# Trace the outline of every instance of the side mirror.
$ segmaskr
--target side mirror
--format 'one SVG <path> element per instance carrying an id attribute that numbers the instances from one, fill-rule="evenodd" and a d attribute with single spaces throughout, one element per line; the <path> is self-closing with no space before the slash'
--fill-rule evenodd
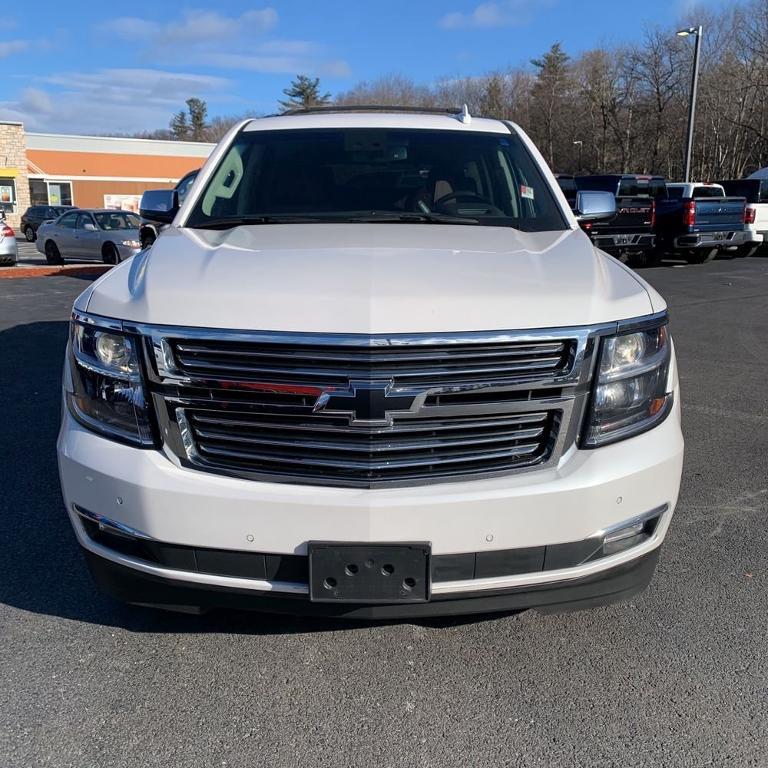
<path id="1" fill-rule="evenodd" d="M 92 232 L 97 230 L 98 229 L 94 223 L 90 222 L 86 222 L 84 225 L 84 230 Z"/>
<path id="2" fill-rule="evenodd" d="M 140 204 L 140 214 L 142 218 L 152 221 L 164 224 L 171 224 L 179 209 L 178 195 L 176 190 L 164 190 L 150 190 L 143 193 Z"/>
<path id="3" fill-rule="evenodd" d="M 617 210 L 615 197 L 612 193 L 604 191 L 578 191 L 576 197 L 576 207 L 575 211 L 577 218 L 580 222 L 604 220 L 612 218 L 616 215 Z"/>

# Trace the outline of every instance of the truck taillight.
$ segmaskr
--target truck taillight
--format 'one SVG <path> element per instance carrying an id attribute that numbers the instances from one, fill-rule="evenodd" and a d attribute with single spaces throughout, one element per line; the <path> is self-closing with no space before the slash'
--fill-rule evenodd
<path id="1" fill-rule="evenodd" d="M 656 223 L 656 204 L 655 200 L 651 202 L 650 219 L 650 226 L 652 230 L 655 229 Z"/>
<path id="2" fill-rule="evenodd" d="M 756 208 L 752 207 L 746 207 L 744 215 L 744 224 L 754 224 L 756 220 Z"/>
<path id="3" fill-rule="evenodd" d="M 694 226 L 696 222 L 696 204 L 694 200 L 689 200 L 684 205 L 684 225 L 688 227 Z"/>
<path id="4" fill-rule="evenodd" d="M 5 237 L 15 237 L 15 233 L 13 229 L 9 226 L 8 225 L 4 225 L 2 229 L 2 235 Z"/>

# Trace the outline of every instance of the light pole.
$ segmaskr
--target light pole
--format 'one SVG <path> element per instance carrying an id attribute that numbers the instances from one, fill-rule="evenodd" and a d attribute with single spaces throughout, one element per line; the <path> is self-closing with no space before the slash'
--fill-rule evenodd
<path id="1" fill-rule="evenodd" d="M 577 173 L 580 173 L 582 169 L 582 160 L 583 140 L 574 140 L 573 145 L 578 145 L 578 169 Z"/>
<path id="2" fill-rule="evenodd" d="M 700 50 L 703 30 L 701 25 L 679 30 L 676 34 L 680 37 L 687 37 L 694 34 L 696 38 L 695 43 L 689 109 L 685 162 L 684 181 L 689 182 L 690 178 L 695 112 L 697 92 Z"/>

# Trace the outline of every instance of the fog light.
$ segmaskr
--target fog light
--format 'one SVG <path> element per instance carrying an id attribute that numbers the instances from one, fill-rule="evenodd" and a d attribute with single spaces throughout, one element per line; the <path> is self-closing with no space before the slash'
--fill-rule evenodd
<path id="1" fill-rule="evenodd" d="M 656 509 L 644 515 L 624 521 L 604 531 L 602 535 L 602 546 L 591 559 L 612 555 L 630 549 L 647 541 L 652 537 L 661 516 L 666 509 L 666 505 L 660 509 Z"/>
<path id="2" fill-rule="evenodd" d="M 645 521 L 641 521 L 607 534 L 604 538 L 604 544 L 614 543 L 643 533 L 646 525 Z"/>
<path id="3" fill-rule="evenodd" d="M 640 544 L 649 538 L 645 531 L 646 523 L 640 522 L 608 534 L 604 537 L 602 551 L 603 556 L 611 555 L 631 548 Z"/>

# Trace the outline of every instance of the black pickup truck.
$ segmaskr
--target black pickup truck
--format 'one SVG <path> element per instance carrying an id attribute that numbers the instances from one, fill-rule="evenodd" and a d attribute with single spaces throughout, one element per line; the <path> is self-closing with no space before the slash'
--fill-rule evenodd
<path id="1" fill-rule="evenodd" d="M 570 174 L 556 173 L 555 177 L 571 209 L 575 209 L 576 204 L 577 190 L 576 182 L 574 176 Z"/>
<path id="2" fill-rule="evenodd" d="M 648 266 L 656 263 L 654 226 L 656 201 L 666 197 L 666 185 L 664 177 L 638 174 L 576 176 L 577 190 L 595 190 L 612 192 L 616 198 L 617 215 L 613 219 L 583 225 L 593 243 L 598 247 L 632 266 Z"/>
<path id="3" fill-rule="evenodd" d="M 742 197 L 728 197 L 719 184 L 686 182 L 668 184 L 668 199 L 659 201 L 656 208 L 656 222 L 657 244 L 660 251 L 670 255 L 682 256 L 690 263 L 703 263 L 713 260 L 720 250 L 740 247 L 751 240 L 751 234 L 745 226 L 746 210 L 746 199 Z"/>

